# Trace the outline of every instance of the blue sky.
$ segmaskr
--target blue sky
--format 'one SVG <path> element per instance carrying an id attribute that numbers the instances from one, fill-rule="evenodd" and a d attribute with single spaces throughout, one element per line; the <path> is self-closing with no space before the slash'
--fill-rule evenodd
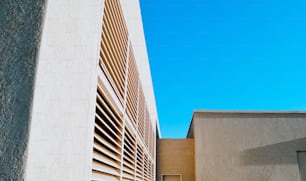
<path id="1" fill-rule="evenodd" d="M 189 126 L 193 111 L 198 109 L 213 110 L 306 110 L 306 0 L 249 0 L 245 1 L 239 0 L 157 0 L 140 0 L 144 27 L 154 87 L 162 136 L 166 138 L 181 138 L 185 137 Z"/>

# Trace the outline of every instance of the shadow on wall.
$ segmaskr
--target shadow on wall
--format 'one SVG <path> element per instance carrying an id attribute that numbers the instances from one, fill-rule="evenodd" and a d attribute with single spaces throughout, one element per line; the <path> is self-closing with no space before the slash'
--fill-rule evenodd
<path id="1" fill-rule="evenodd" d="M 306 137 L 304 138 L 297 139 L 290 141 L 282 142 L 278 143 L 250 149 L 243 151 L 242 155 L 240 158 L 240 164 L 244 166 L 253 165 L 269 165 L 290 164 L 297 164 L 297 151 L 306 151 Z"/>
<path id="2" fill-rule="evenodd" d="M 16 181 L 23 180 L 23 176 L 25 167 L 27 145 L 29 134 L 29 128 L 31 116 L 31 110 L 33 95 L 35 71 L 36 73 L 37 57 L 40 43 L 40 39 L 42 28 L 42 22 L 45 9 L 46 0 L 2 0 L 0 3 L 0 181 Z"/>

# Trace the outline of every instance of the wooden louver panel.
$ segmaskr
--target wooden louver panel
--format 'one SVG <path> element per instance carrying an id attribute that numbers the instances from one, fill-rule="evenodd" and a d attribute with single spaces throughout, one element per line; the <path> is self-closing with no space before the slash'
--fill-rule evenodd
<path id="1" fill-rule="evenodd" d="M 106 78 L 103 82 L 99 74 L 98 78 L 98 82 L 96 98 L 96 109 L 94 127 L 94 137 L 92 165 L 92 180 L 129 181 L 140 180 L 153 181 L 154 177 L 154 151 L 155 137 L 146 103 L 144 93 L 140 81 L 133 48 L 131 42 L 128 37 L 128 33 L 120 3 L 120 0 L 105 0 L 100 51 L 99 67 Z M 109 88 L 113 91 L 109 93 Z M 122 119 L 127 117 L 130 119 Z"/>
<path id="2" fill-rule="evenodd" d="M 151 180 L 153 181 L 154 179 L 154 172 L 155 168 L 154 170 L 154 165 L 151 161 L 150 165 L 151 167 L 150 177 L 151 175 Z"/>
<path id="3" fill-rule="evenodd" d="M 147 106 L 145 108 L 145 119 L 144 123 L 145 137 L 144 141 L 147 148 L 149 148 L 149 144 L 150 132 L 150 127 L 149 127 L 151 123 L 150 122 L 150 117 L 149 112 Z"/>
<path id="4" fill-rule="evenodd" d="M 101 87 L 98 84 L 96 100 L 96 114 L 95 118 L 94 141 L 93 153 L 92 166 L 92 174 L 93 180 L 103 180 L 107 178 L 109 180 L 119 180 L 120 178 L 121 153 L 122 135 L 122 119 L 116 112 L 112 107 Z"/>
<path id="5" fill-rule="evenodd" d="M 105 74 L 118 98 L 122 105 L 124 100 L 124 92 L 126 76 L 127 48 L 128 50 L 128 35 L 127 28 L 124 22 L 123 14 L 121 9 L 119 0 L 106 0 L 105 3 L 102 30 L 101 44 L 100 57 L 100 65 L 102 69 Z"/>
<path id="6" fill-rule="evenodd" d="M 146 156 L 145 155 L 144 164 L 144 180 L 149 181 L 153 181 L 154 179 L 154 165 L 152 161 Z"/>
<path id="7" fill-rule="evenodd" d="M 139 108 L 138 115 L 138 122 L 137 126 L 138 132 L 142 139 L 143 141 L 145 136 L 144 130 L 145 124 L 145 100 L 142 88 L 143 87 L 139 86 L 138 103 L 139 101 L 138 108 Z M 141 85 L 140 82 L 139 85 Z"/>
<path id="8" fill-rule="evenodd" d="M 144 158 L 144 179 L 145 181 L 149 181 L 150 180 L 149 173 L 149 160 L 147 155 L 145 155 Z"/>
<path id="9" fill-rule="evenodd" d="M 127 97 L 127 113 L 128 115 L 135 125 L 137 125 L 137 121 L 138 103 L 138 81 L 139 79 L 133 50 L 130 45 L 129 55 L 128 72 Z"/>
<path id="10" fill-rule="evenodd" d="M 147 162 L 148 166 L 148 179 L 151 181 L 152 180 L 151 173 L 152 168 L 151 167 L 151 161 L 150 160 Z"/>
<path id="11" fill-rule="evenodd" d="M 147 134 L 148 138 L 148 151 L 150 156 L 152 157 L 153 156 L 152 151 L 152 141 L 153 143 L 152 136 L 152 125 L 149 121 L 148 128 L 148 136 Z"/>
<path id="12" fill-rule="evenodd" d="M 128 180 L 134 180 L 135 176 L 135 172 L 136 156 L 136 140 L 135 135 L 131 133 L 127 127 L 125 127 L 124 144 L 123 164 L 123 176 L 122 174 L 123 179 Z"/>
<path id="13" fill-rule="evenodd" d="M 143 180 L 144 176 L 144 151 L 141 145 L 138 144 L 137 147 L 137 153 L 136 168 L 136 178 L 139 180 Z"/>

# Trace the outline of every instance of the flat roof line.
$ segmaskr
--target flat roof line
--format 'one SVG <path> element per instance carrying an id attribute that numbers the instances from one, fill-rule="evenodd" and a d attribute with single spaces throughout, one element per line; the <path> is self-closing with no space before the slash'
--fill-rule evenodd
<path id="1" fill-rule="evenodd" d="M 269 110 L 196 110 L 195 109 L 194 114 L 207 113 L 211 113 L 226 114 L 245 113 L 250 113 L 259 114 L 263 113 L 270 114 L 278 114 L 282 113 L 287 114 L 306 114 L 306 111 L 287 111 L 275 110 L 277 111 Z"/>

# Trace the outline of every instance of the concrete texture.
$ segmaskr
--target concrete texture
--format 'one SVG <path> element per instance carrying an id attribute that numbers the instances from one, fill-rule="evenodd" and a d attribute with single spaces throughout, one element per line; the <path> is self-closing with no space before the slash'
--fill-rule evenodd
<path id="1" fill-rule="evenodd" d="M 191 181 L 195 180 L 194 175 L 195 166 L 194 161 L 194 139 L 159 139 L 157 142 L 157 181 L 161 181 L 162 175 L 170 175 L 163 178 L 166 180 L 176 180 L 180 177 L 176 176 L 171 175 L 182 175 L 182 181 Z"/>
<path id="2" fill-rule="evenodd" d="M 26 160 L 26 152 L 29 133 L 34 82 L 37 61 L 38 50 L 39 50 L 42 21 L 44 14 L 45 0 L 2 0 L 0 3 L 0 181 L 16 181 L 23 180 L 25 160 Z"/>
<path id="3" fill-rule="evenodd" d="M 259 181 L 278 181 L 299 180 L 301 175 L 305 175 L 305 173 L 299 173 L 299 170 L 304 170 L 305 158 L 301 157 L 298 164 L 298 158 L 297 151 L 306 151 L 306 113 L 284 112 L 195 112 L 193 118 L 191 127 L 188 136 L 194 138 L 195 142 L 195 154 L 196 176 L 196 181 L 208 181 L 212 180 L 217 181 Z"/>
<path id="4" fill-rule="evenodd" d="M 48 1 L 41 41 L 41 47 L 39 53 L 39 62 L 37 67 L 36 80 L 34 92 L 31 128 L 31 133 L 29 139 L 29 146 L 25 180 L 33 181 L 38 180 L 42 180 L 57 181 L 61 180 L 72 181 L 78 181 L 90 180 L 91 174 L 91 165 L 93 141 L 93 133 L 95 113 L 98 62 L 99 58 L 99 46 L 101 35 L 101 30 L 103 11 L 103 1 L 89 1 L 85 0 L 71 1 L 54 0 Z"/>
<path id="5" fill-rule="evenodd" d="M 297 157 L 299 169 L 300 179 L 300 181 L 305 181 L 306 179 L 306 152 L 304 151 L 301 151 L 297 152 Z"/>

